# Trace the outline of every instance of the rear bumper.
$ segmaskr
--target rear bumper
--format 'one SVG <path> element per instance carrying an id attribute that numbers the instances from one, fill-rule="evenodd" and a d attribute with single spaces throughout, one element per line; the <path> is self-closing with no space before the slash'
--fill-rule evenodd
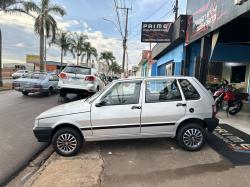
<path id="1" fill-rule="evenodd" d="M 208 131 L 213 132 L 214 129 L 218 126 L 219 122 L 220 121 L 216 118 L 207 118 L 205 119 L 204 119 L 206 126 L 208 130 Z"/>
<path id="2" fill-rule="evenodd" d="M 39 88 L 27 88 L 17 87 L 13 87 L 13 89 L 20 92 L 25 91 L 29 92 L 30 93 L 39 93 L 37 92 L 41 93 L 45 93 L 49 91 L 48 89 L 42 88 L 43 89 Z"/>
<path id="3" fill-rule="evenodd" d="M 83 94 L 93 93 L 97 92 L 94 90 L 82 89 L 70 88 L 66 88 L 62 87 L 64 88 L 59 88 L 61 92 L 71 93 L 78 94 Z"/>
<path id="4" fill-rule="evenodd" d="M 49 142 L 51 141 L 52 129 L 53 128 L 47 127 L 37 127 L 33 129 L 33 132 L 35 136 L 39 142 Z"/>

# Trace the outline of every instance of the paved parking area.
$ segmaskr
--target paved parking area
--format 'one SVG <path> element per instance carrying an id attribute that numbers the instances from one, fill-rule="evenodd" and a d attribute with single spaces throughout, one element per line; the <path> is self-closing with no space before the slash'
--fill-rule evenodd
<path id="1" fill-rule="evenodd" d="M 175 187 L 193 186 L 205 186 L 209 187 L 224 186 L 243 187 L 250 186 L 250 166 L 234 166 L 228 161 L 223 158 L 208 146 L 198 152 L 186 152 L 179 148 L 174 140 L 170 139 L 149 139 L 145 140 L 134 140 L 112 141 L 93 143 L 86 143 L 79 156 L 69 158 L 61 157 L 54 153 L 44 166 L 40 170 L 25 186 L 33 187 L 58 186 L 62 187 L 74 186 L 85 187 L 83 186 L 120 187 L 162 187 L 171 186 Z"/>

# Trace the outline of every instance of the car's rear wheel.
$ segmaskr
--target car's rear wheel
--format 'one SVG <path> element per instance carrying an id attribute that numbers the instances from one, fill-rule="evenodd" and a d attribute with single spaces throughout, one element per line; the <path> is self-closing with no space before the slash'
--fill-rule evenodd
<path id="1" fill-rule="evenodd" d="M 63 156 L 73 156 L 77 154 L 81 148 L 81 147 L 83 143 L 83 138 L 81 134 L 76 130 L 72 128 L 61 128 L 55 133 L 52 139 L 52 143 L 54 148 L 57 153 Z"/>
<path id="2" fill-rule="evenodd" d="M 64 91 L 60 90 L 60 96 L 62 97 L 66 97 L 67 95 L 68 94 Z"/>
<path id="3" fill-rule="evenodd" d="M 177 140 L 180 146 L 186 150 L 189 151 L 197 151 L 201 149 L 204 146 L 206 138 L 206 132 L 203 126 L 195 123 L 190 123 L 183 126 L 178 130 L 177 135 Z"/>
<path id="4" fill-rule="evenodd" d="M 28 91 L 22 91 L 22 94 L 26 96 L 28 95 Z"/>

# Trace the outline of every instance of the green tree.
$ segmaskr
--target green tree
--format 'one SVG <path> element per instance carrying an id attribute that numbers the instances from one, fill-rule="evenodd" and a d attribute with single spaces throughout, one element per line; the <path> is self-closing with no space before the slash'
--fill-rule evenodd
<path id="1" fill-rule="evenodd" d="M 112 51 L 105 51 L 100 54 L 100 58 L 98 59 L 103 60 L 104 60 L 108 66 L 108 72 L 106 73 L 109 73 L 110 69 L 111 62 L 112 64 L 115 60 L 115 56 L 114 58 Z"/>
<path id="2" fill-rule="evenodd" d="M 30 1 L 26 2 L 24 7 L 26 12 L 30 13 L 35 20 L 34 27 L 34 32 L 40 36 L 40 71 L 44 71 L 44 51 L 45 39 L 45 35 L 46 33 L 46 37 L 52 37 L 52 40 L 54 40 L 56 35 L 57 27 L 57 23 L 53 16 L 51 15 L 55 15 L 64 16 L 67 12 L 60 6 L 51 2 L 51 0 L 40 0 L 40 2 L 39 3 Z"/>
<path id="3" fill-rule="evenodd" d="M 0 12 L 2 12 L 2 11 L 6 13 L 9 12 L 21 12 L 25 13 L 25 11 L 23 7 L 23 6 L 25 2 L 21 1 L 11 0 L 0 0 Z M 2 36 L 1 27 L 0 30 L 0 87 L 4 86 L 3 85 L 2 80 Z"/>
<path id="4" fill-rule="evenodd" d="M 110 69 L 113 75 L 114 72 L 116 74 L 120 74 L 121 72 L 121 66 L 115 61 L 113 62 L 112 62 L 110 66 Z"/>
<path id="5" fill-rule="evenodd" d="M 66 31 L 60 30 L 58 30 L 58 31 L 55 38 L 53 39 L 52 40 L 50 44 L 53 45 L 55 45 L 59 47 L 61 51 L 61 64 L 60 71 L 62 71 L 63 61 L 63 57 L 66 56 L 68 51 L 70 51 L 70 47 L 72 43 L 70 42 L 72 42 L 71 33 Z"/>
<path id="6" fill-rule="evenodd" d="M 91 67 L 91 63 L 89 65 L 89 61 L 91 62 L 91 58 L 93 55 L 96 59 L 98 55 L 96 48 L 91 46 L 91 43 L 89 42 L 85 42 L 84 45 L 84 51 L 86 55 L 87 66 L 90 67 Z"/>
<path id="7" fill-rule="evenodd" d="M 79 33 L 74 33 L 72 39 L 71 38 L 71 43 L 70 50 L 73 56 L 73 58 L 77 57 L 77 65 L 79 65 L 79 62 L 81 56 L 81 60 L 82 62 L 84 55 L 85 57 L 85 43 L 88 38 L 87 36 L 82 33 L 78 34 Z"/>

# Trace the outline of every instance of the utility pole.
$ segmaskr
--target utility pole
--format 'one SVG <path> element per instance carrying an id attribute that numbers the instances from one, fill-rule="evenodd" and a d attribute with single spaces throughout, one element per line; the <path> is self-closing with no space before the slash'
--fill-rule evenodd
<path id="1" fill-rule="evenodd" d="M 179 7 L 178 3 L 179 5 L 179 0 L 176 0 L 175 6 L 174 6 L 175 20 L 176 21 L 178 17 L 178 8 L 179 10 L 178 6 Z"/>
<path id="2" fill-rule="evenodd" d="M 0 87 L 4 86 L 3 85 L 2 78 L 2 33 L 0 28 Z"/>
<path id="3" fill-rule="evenodd" d="M 128 27 L 128 11 L 131 9 L 129 8 L 120 8 L 118 9 L 122 9 L 126 11 L 126 16 L 125 29 L 125 33 L 123 39 L 123 53 L 122 68 L 122 73 L 124 77 L 125 71 L 125 65 L 126 57 L 127 43 Z"/>

